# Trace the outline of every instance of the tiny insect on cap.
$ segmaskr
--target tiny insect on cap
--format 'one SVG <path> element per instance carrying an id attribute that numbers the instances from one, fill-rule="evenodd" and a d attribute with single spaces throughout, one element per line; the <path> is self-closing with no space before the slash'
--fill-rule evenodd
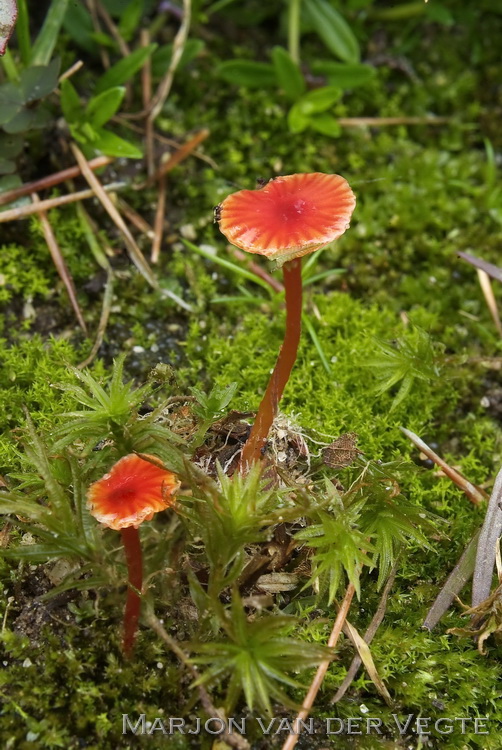
<path id="1" fill-rule="evenodd" d="M 172 505 L 174 501 L 173 496 L 180 484 L 176 475 L 164 468 L 158 458 L 145 454 L 145 459 L 133 453 L 119 460 L 108 473 L 89 487 L 87 498 L 91 514 L 101 523 L 113 529 L 118 530 L 132 526 L 138 528 L 143 521 L 150 520 L 154 514 Z"/>
<path id="2" fill-rule="evenodd" d="M 246 251 L 263 255 L 280 263 L 312 252 L 325 246 L 342 235 L 348 227 L 356 202 L 353 192 L 345 179 L 338 175 L 319 173 L 308 173 L 276 177 L 258 190 L 243 190 L 229 195 L 219 206 L 217 217 L 220 229 L 231 243 Z"/>

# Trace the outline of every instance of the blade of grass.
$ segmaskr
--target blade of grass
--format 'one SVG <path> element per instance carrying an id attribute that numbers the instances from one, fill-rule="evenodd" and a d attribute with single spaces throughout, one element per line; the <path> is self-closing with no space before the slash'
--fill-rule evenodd
<path id="1" fill-rule="evenodd" d="M 16 25 L 16 31 L 17 39 L 21 60 L 24 66 L 28 67 L 30 62 L 32 51 L 29 24 L 29 17 L 26 0 L 17 0 L 18 15 Z"/>
<path id="2" fill-rule="evenodd" d="M 66 12 L 69 0 L 52 0 L 51 4 L 47 13 L 41 30 L 32 48 L 31 65 L 46 65 L 50 62 Z"/>
<path id="3" fill-rule="evenodd" d="M 354 626 L 346 619 L 343 630 L 353 644 L 371 680 L 375 686 L 378 692 L 384 699 L 388 706 L 392 706 L 392 699 L 385 685 L 379 675 L 377 670 L 370 650 L 367 642 L 360 635 Z"/>
<path id="4" fill-rule="evenodd" d="M 186 239 L 182 239 L 183 244 L 189 249 L 220 266 L 235 273 L 242 278 L 254 282 L 270 292 L 270 285 L 257 275 L 238 265 L 233 263 L 232 262 L 195 245 Z"/>
<path id="5" fill-rule="evenodd" d="M 319 355 L 319 357 L 322 363 L 324 368 L 329 375 L 331 375 L 332 371 L 323 349 L 308 315 L 305 312 L 302 317 L 303 323 L 305 326 Z"/>

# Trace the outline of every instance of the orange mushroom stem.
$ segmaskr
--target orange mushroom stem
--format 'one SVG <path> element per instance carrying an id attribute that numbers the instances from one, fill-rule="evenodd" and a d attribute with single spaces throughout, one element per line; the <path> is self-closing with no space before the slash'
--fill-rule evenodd
<path id="1" fill-rule="evenodd" d="M 278 410 L 278 406 L 296 359 L 301 332 L 302 296 L 301 257 L 325 246 L 343 234 L 348 227 L 356 199 L 346 180 L 342 176 L 320 173 L 289 175 L 275 178 L 257 190 L 243 190 L 230 195 L 218 206 L 217 217 L 221 231 L 233 245 L 252 253 L 257 253 L 277 261 L 283 268 L 286 303 L 286 332 L 275 367 L 260 406 L 252 429 L 241 456 L 240 469 L 246 471 L 253 462 L 259 460 L 271 426 Z"/>
<path id="2" fill-rule="evenodd" d="M 120 531 L 125 552 L 129 585 L 124 616 L 123 650 L 126 657 L 131 656 L 141 609 L 141 594 L 143 573 L 142 554 L 138 528 L 144 521 L 151 520 L 156 512 L 163 510 L 173 504 L 173 497 L 179 486 L 179 482 L 175 474 L 165 469 L 157 457 L 145 454 L 130 454 L 117 461 L 109 472 L 89 487 L 87 498 L 91 514 L 100 522 L 110 528 Z"/>

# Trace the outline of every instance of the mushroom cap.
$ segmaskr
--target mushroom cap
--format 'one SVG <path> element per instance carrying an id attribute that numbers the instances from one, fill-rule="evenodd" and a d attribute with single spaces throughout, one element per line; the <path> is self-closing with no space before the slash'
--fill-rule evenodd
<path id="1" fill-rule="evenodd" d="M 231 243 L 248 252 L 260 254 L 283 263 L 288 260 L 305 255 L 325 246 L 342 235 L 349 226 L 350 219 L 356 203 L 356 198 L 346 180 L 339 175 L 319 173 L 305 173 L 277 177 L 268 182 L 265 186 L 256 190 L 242 190 L 228 196 L 219 206 L 219 228 Z"/>
<path id="2" fill-rule="evenodd" d="M 138 528 L 143 521 L 150 520 L 156 512 L 163 510 L 173 504 L 173 496 L 180 484 L 176 475 L 164 468 L 157 457 L 145 454 L 145 459 L 136 454 L 128 454 L 115 463 L 109 472 L 89 487 L 87 497 L 90 513 L 101 523 L 113 529 L 118 530 L 131 526 Z"/>

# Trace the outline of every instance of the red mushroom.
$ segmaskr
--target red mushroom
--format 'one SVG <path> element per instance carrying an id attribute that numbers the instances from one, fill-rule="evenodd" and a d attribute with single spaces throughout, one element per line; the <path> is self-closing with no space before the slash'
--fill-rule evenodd
<path id="1" fill-rule="evenodd" d="M 173 496 L 179 486 L 179 482 L 175 474 L 165 469 L 157 456 L 130 454 L 117 461 L 109 472 L 89 487 L 87 498 L 91 514 L 101 523 L 110 528 L 121 531 L 128 571 L 129 586 L 124 617 L 124 633 L 123 646 L 126 657 L 131 654 L 140 613 L 141 600 L 139 594 L 142 587 L 142 556 L 138 528 L 143 521 L 151 520 L 156 512 L 163 510 L 173 504 Z"/>
<path id="2" fill-rule="evenodd" d="M 325 246 L 342 235 L 349 226 L 356 199 L 346 180 L 340 176 L 321 173 L 279 176 L 257 190 L 243 190 L 230 195 L 219 205 L 217 214 L 220 229 L 230 242 L 242 249 L 276 260 L 283 270 L 286 299 L 286 328 L 284 340 L 272 375 L 258 411 L 256 419 L 241 456 L 240 467 L 245 471 L 254 462 L 259 459 L 273 421 L 277 413 L 278 405 L 296 359 L 301 330 L 302 296 L 301 257 Z"/>

